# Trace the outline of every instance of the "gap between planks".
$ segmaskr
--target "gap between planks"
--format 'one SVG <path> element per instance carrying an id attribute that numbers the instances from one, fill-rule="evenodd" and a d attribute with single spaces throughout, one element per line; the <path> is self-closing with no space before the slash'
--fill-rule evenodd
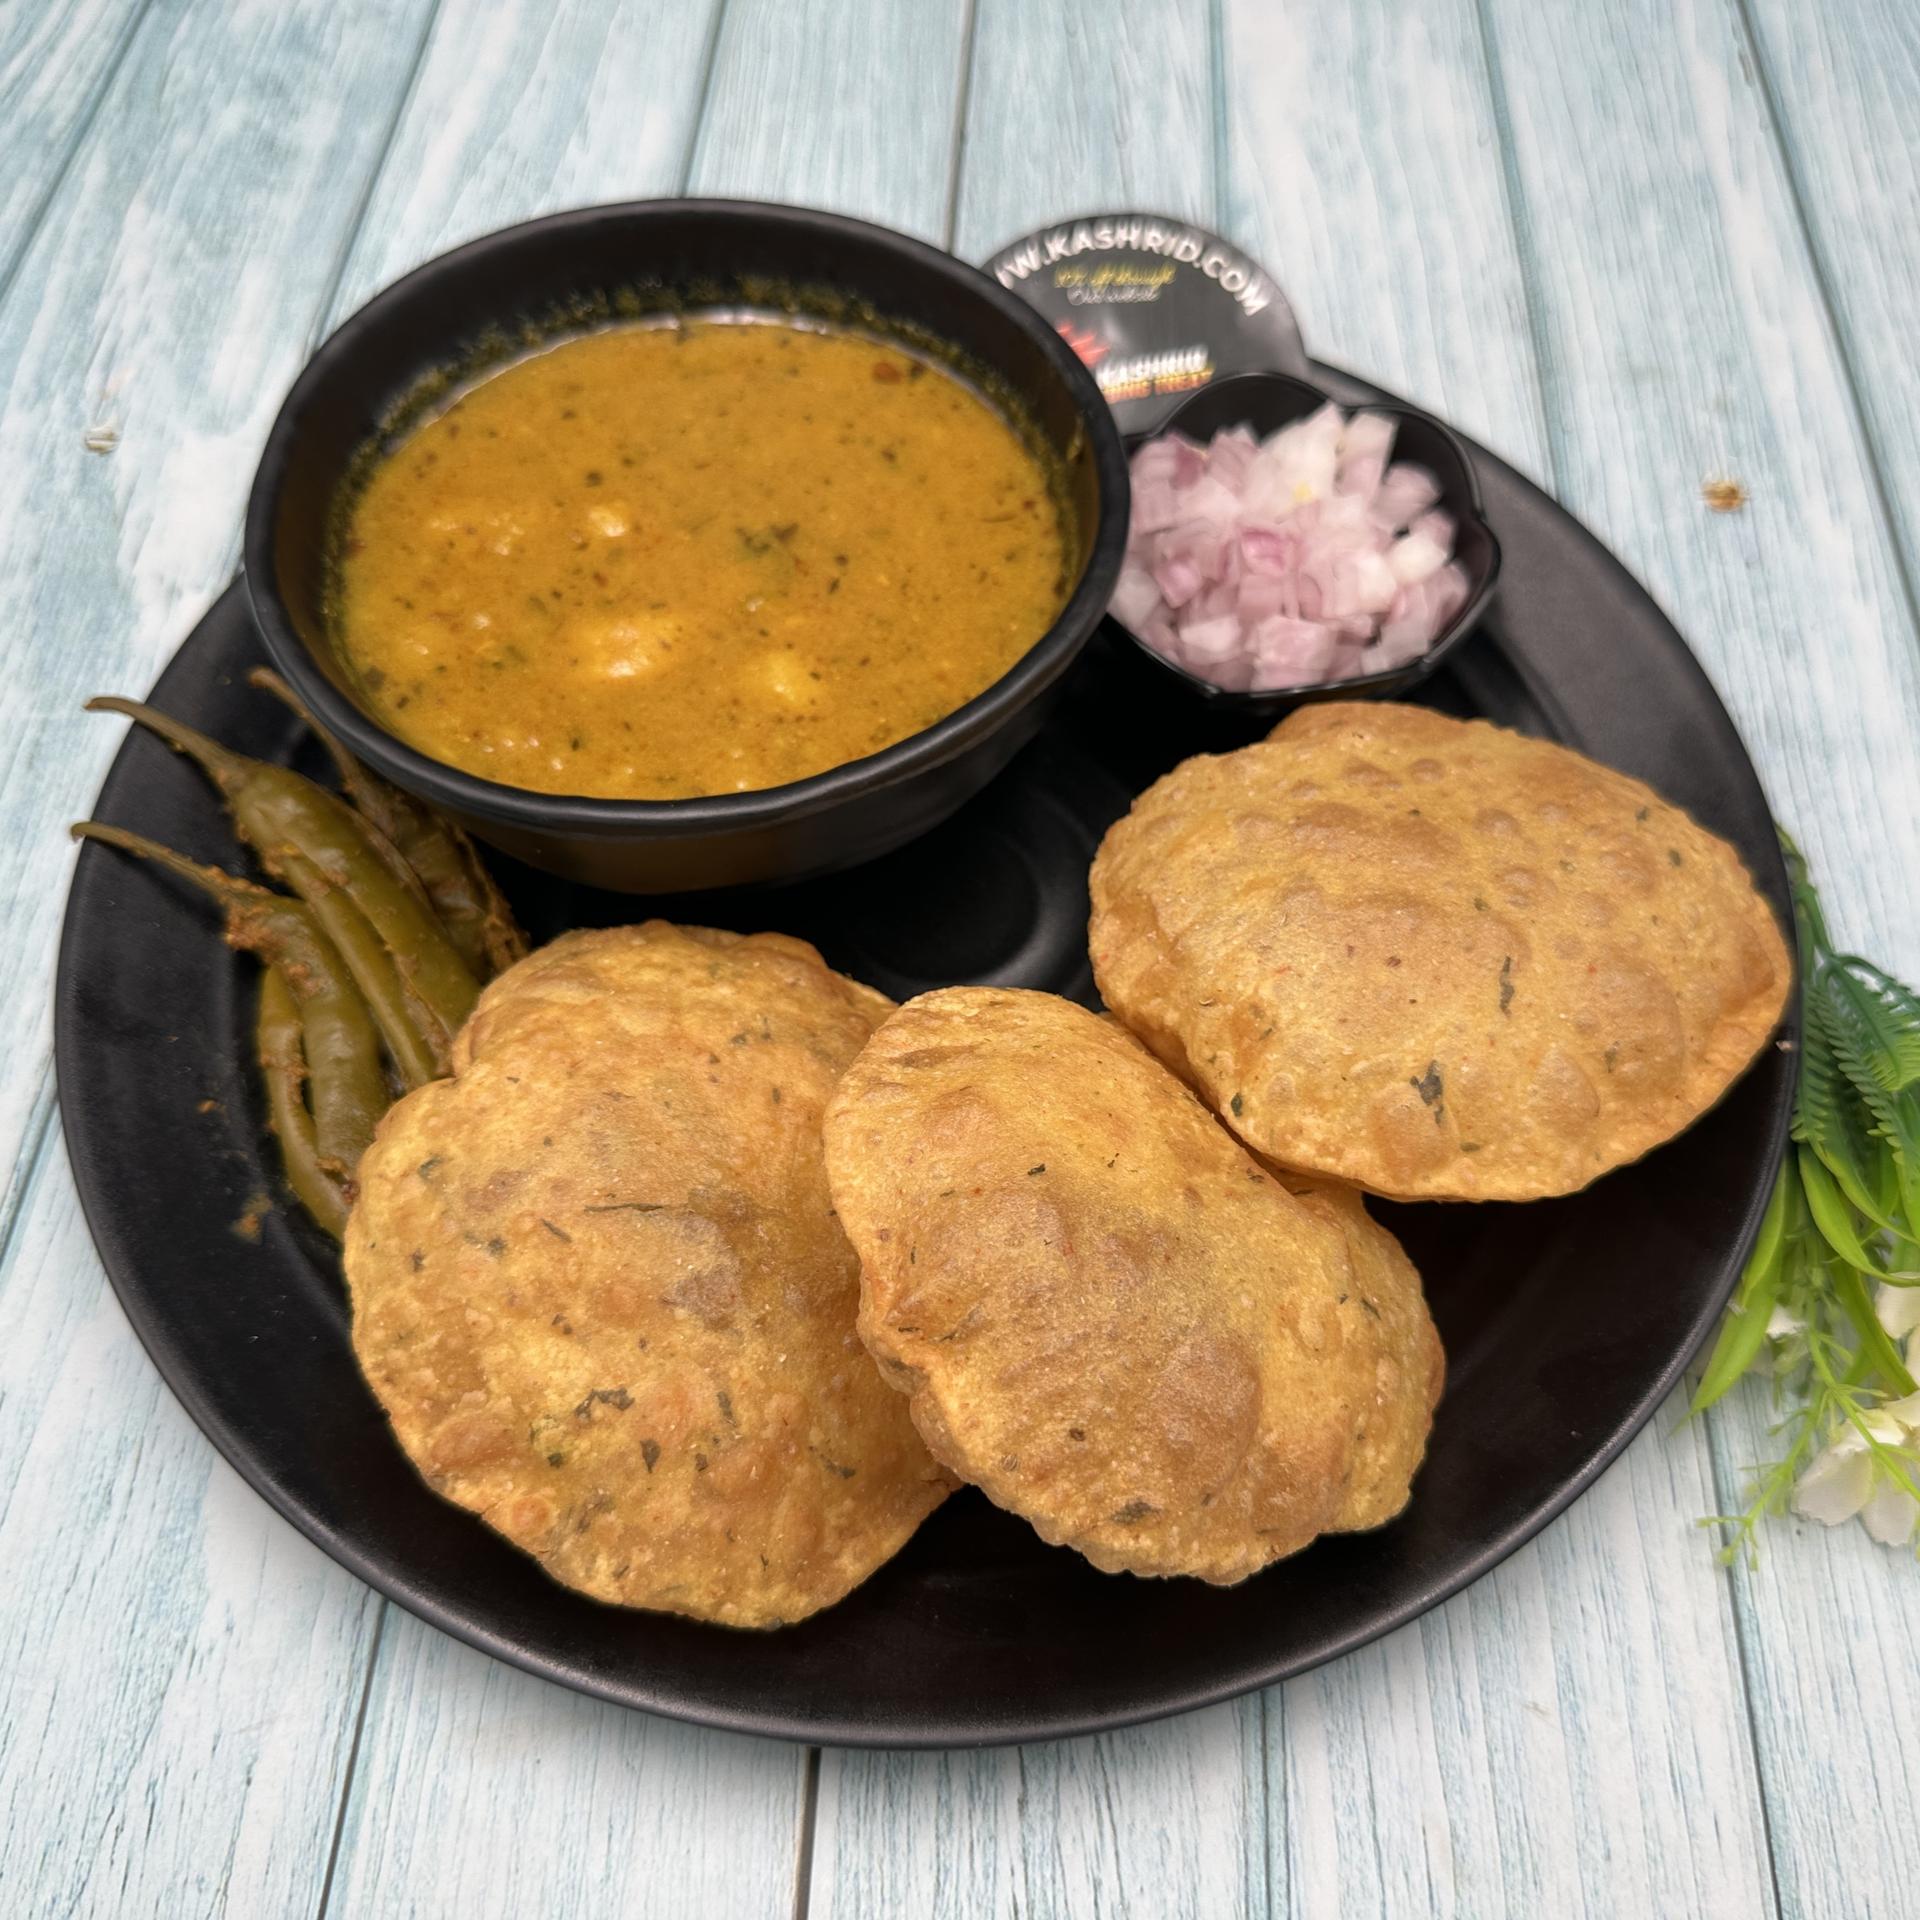
<path id="1" fill-rule="evenodd" d="M 1770 139 L 1778 157 L 1785 186 L 1819 295 L 1831 347 L 1840 373 L 1880 517 L 1889 535 L 1892 562 L 1913 627 L 1920 631 L 1920 583 L 1916 582 L 1874 417 L 1865 402 L 1865 391 L 1850 334 L 1842 319 L 1831 263 L 1821 233 L 1814 222 L 1795 144 L 1791 137 L 1767 47 L 1752 15 L 1752 0 L 1728 0 L 1753 72 Z"/>

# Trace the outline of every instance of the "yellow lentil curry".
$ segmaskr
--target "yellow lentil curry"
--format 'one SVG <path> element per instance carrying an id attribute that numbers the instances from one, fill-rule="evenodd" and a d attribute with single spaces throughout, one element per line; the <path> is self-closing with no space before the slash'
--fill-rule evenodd
<path id="1" fill-rule="evenodd" d="M 398 735 L 441 761 L 522 788 L 595 796 L 663 799 L 767 788 L 838 766 L 923 730 L 1002 677 L 1053 622 L 1067 591 L 1064 525 L 1045 470 L 1012 426 L 943 369 L 867 337 L 777 324 L 712 322 L 614 329 L 571 339 L 486 378 L 375 466 L 344 524 L 331 614 L 367 704 Z"/>

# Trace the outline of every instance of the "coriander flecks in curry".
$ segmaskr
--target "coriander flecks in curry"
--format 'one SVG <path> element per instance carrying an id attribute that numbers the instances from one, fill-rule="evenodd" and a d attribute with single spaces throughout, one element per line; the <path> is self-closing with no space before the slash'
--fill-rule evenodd
<path id="1" fill-rule="evenodd" d="M 1046 472 L 1012 427 L 954 376 L 873 339 L 777 325 L 712 323 L 614 329 L 565 341 L 482 382 L 374 467 L 345 524 L 330 612 L 367 705 L 397 734 L 442 761 L 521 788 L 609 797 L 667 799 L 778 786 L 870 753 L 928 727 L 998 680 L 1053 623 L 1068 589 L 1062 525 Z"/>

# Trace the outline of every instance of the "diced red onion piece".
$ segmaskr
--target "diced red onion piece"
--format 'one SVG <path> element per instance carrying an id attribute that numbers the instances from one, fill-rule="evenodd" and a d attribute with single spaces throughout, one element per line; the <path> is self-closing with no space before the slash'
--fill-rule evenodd
<path id="1" fill-rule="evenodd" d="M 1439 492 L 1432 475 L 1408 463 L 1389 464 L 1395 431 L 1391 416 L 1361 412 L 1347 419 L 1331 402 L 1261 442 L 1244 426 L 1221 433 L 1205 448 L 1178 436 L 1164 436 L 1137 449 L 1131 460 L 1134 505 L 1127 552 L 1110 610 L 1153 650 L 1224 687 L 1284 688 L 1379 671 L 1420 656 L 1465 603 L 1469 582 L 1450 557 L 1456 530 L 1450 516 L 1434 508 Z"/>
<path id="2" fill-rule="evenodd" d="M 1276 575 L 1291 572 L 1298 561 L 1298 539 L 1282 525 L 1271 523 L 1242 524 L 1237 535 L 1240 554 L 1246 570 Z"/>
<path id="3" fill-rule="evenodd" d="M 1152 570 L 1151 579 L 1161 599 L 1170 607 L 1180 609 L 1201 592 L 1206 578 L 1194 559 L 1184 556 L 1173 556 L 1159 561 Z"/>
<path id="4" fill-rule="evenodd" d="M 1242 629 L 1237 618 L 1229 614 L 1185 624 L 1179 631 L 1182 652 L 1189 661 L 1197 665 L 1224 661 L 1239 649 Z"/>
<path id="5" fill-rule="evenodd" d="M 1390 458 L 1397 423 L 1390 416 L 1364 411 L 1355 413 L 1346 423 L 1340 439 L 1336 483 L 1341 491 L 1368 493 L 1373 491 Z M 1355 476 L 1372 468 L 1373 482 L 1363 485 Z"/>
<path id="6" fill-rule="evenodd" d="M 1241 497 L 1230 487 L 1208 473 L 1191 485 L 1180 488 L 1177 495 L 1182 521 L 1199 520 L 1211 522 L 1223 527 L 1230 526 L 1240 513 Z"/>
<path id="7" fill-rule="evenodd" d="M 1237 496 L 1241 492 L 1258 451 L 1258 441 L 1250 429 L 1241 427 L 1227 430 L 1216 436 L 1208 452 L 1208 469 L 1212 476 L 1234 491 Z"/>
<path id="8" fill-rule="evenodd" d="M 1428 582 L 1437 612 L 1434 638 L 1464 607 L 1470 595 L 1470 584 L 1464 570 L 1456 563 L 1449 563 Z"/>
<path id="9" fill-rule="evenodd" d="M 1182 651 L 1172 617 L 1163 611 L 1149 617 L 1145 623 L 1135 630 L 1139 638 L 1155 651 L 1166 657 L 1177 660 L 1182 657 Z"/>
<path id="10" fill-rule="evenodd" d="M 1449 551 L 1421 532 L 1412 532 L 1395 541 L 1387 551 L 1386 562 L 1396 580 L 1404 586 L 1422 582 L 1446 564 Z"/>
<path id="11" fill-rule="evenodd" d="M 1258 622 L 1250 634 L 1253 651 L 1251 685 L 1255 691 L 1317 683 L 1324 678 L 1339 654 L 1338 637 L 1332 628 L 1320 623 L 1277 616 Z"/>
<path id="12" fill-rule="evenodd" d="M 1134 566 L 1125 566 L 1120 573 L 1110 605 L 1111 613 L 1124 625 L 1138 633 L 1162 604 L 1158 588 L 1151 574 L 1145 570 Z"/>
<path id="13" fill-rule="evenodd" d="M 1366 454 L 1343 460 L 1336 473 L 1336 489 L 1341 493 L 1369 499 L 1377 492 L 1385 473 L 1386 460 L 1384 455 Z"/>
<path id="14" fill-rule="evenodd" d="M 1375 521 L 1391 530 L 1407 527 L 1437 500 L 1439 489 L 1432 476 L 1422 468 L 1405 463 L 1388 466 L 1372 503 Z"/>
<path id="15" fill-rule="evenodd" d="M 1162 478 L 1136 479 L 1132 485 L 1131 537 L 1136 538 L 1172 526 L 1184 517 L 1178 495 L 1169 480 Z"/>
<path id="16" fill-rule="evenodd" d="M 1236 606 L 1242 623 L 1249 627 L 1261 620 L 1280 614 L 1291 614 L 1297 609 L 1297 595 L 1291 579 L 1265 572 L 1248 572 L 1238 584 Z"/>

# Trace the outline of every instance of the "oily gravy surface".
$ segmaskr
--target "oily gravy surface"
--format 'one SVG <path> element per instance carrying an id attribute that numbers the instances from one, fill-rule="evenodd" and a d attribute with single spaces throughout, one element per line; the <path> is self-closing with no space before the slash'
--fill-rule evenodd
<path id="1" fill-rule="evenodd" d="M 604 797 L 675 798 L 778 786 L 873 752 L 928 727 L 1000 678 L 1052 624 L 1070 585 L 1062 519 L 1041 462 L 999 413 L 948 372 L 867 337 L 776 324 L 712 322 L 621 328 L 571 339 L 488 377 L 375 466 L 344 521 L 331 608 L 336 635 L 368 706 L 400 737 L 442 761 L 521 788 Z"/>

